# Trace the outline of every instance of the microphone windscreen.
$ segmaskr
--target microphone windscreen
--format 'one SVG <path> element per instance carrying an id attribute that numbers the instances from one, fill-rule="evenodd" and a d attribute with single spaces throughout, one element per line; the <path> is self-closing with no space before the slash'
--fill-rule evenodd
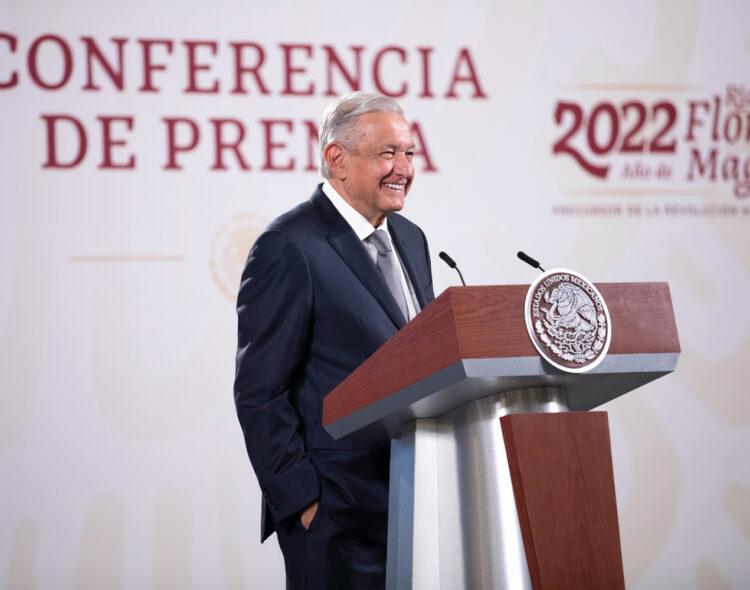
<path id="1" fill-rule="evenodd" d="M 535 268 L 539 268 L 539 262 L 529 256 L 522 251 L 519 251 L 517 254 L 518 258 Z"/>
<path id="2" fill-rule="evenodd" d="M 438 256 L 452 268 L 456 268 L 456 264 L 452 258 L 443 251 L 441 251 Z"/>

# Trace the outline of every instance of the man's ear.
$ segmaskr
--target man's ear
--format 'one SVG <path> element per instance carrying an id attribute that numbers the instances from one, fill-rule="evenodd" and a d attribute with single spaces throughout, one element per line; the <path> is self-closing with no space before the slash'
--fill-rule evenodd
<path id="1" fill-rule="evenodd" d="M 340 144 L 335 142 L 333 142 L 327 145 L 324 151 L 325 160 L 332 171 L 335 178 L 341 180 L 345 180 L 346 176 L 347 162 L 347 156 L 346 152 Z"/>

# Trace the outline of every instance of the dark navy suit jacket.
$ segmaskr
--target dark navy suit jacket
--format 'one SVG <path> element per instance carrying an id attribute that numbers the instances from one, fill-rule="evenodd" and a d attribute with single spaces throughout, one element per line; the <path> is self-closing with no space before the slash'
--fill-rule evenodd
<path id="1" fill-rule="evenodd" d="M 355 434 L 334 441 L 321 425 L 323 398 L 406 323 L 405 319 L 361 241 L 318 186 L 311 198 L 272 222 L 252 247 L 242 277 L 238 298 L 239 342 L 236 362 L 235 401 L 247 449 L 263 493 L 262 540 L 272 533 L 277 524 L 288 518 L 297 518 L 301 508 L 320 497 L 320 510 L 342 525 L 378 541 L 386 541 L 389 461 L 389 439 L 367 440 Z M 396 213 L 388 217 L 388 228 L 422 308 L 434 298 L 427 242 L 421 229 Z"/>

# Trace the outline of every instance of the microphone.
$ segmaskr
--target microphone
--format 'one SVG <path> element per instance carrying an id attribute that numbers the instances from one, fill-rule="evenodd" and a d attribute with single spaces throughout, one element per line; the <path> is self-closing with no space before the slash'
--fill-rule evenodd
<path id="1" fill-rule="evenodd" d="M 545 272 L 538 261 L 525 254 L 522 250 L 517 253 L 518 258 L 525 262 L 534 268 L 536 268 L 544 272 Z"/>
<path id="2" fill-rule="evenodd" d="M 439 252 L 439 257 L 451 268 L 457 271 L 464 287 L 466 284 L 464 280 L 461 272 L 454 260 L 446 253 L 443 251 Z"/>

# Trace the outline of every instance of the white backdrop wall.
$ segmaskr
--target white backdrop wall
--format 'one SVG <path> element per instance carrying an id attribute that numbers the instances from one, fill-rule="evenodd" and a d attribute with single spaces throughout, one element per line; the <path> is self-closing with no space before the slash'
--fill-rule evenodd
<path id="1" fill-rule="evenodd" d="M 536 274 L 514 258 L 523 248 L 549 266 L 570 266 L 597 282 L 670 281 L 683 352 L 677 373 L 607 405 L 611 423 L 624 562 L 629 589 L 743 589 L 750 585 L 750 400 L 745 373 L 750 352 L 750 183 L 750 6 L 746 1 L 448 2 L 311 3 L 234 1 L 68 2 L 1 0 L 0 5 L 0 584 L 8 588 L 283 588 L 283 567 L 275 540 L 259 545 L 259 492 L 244 449 L 231 398 L 236 325 L 233 299 L 247 249 L 266 223 L 310 194 L 319 178 L 310 155 L 310 128 L 332 96 L 356 87 L 398 94 L 418 136 L 417 176 L 404 212 L 426 230 L 433 252 L 451 252 L 471 284 L 529 283 Z M 435 256 L 436 294 L 458 280 Z"/>

